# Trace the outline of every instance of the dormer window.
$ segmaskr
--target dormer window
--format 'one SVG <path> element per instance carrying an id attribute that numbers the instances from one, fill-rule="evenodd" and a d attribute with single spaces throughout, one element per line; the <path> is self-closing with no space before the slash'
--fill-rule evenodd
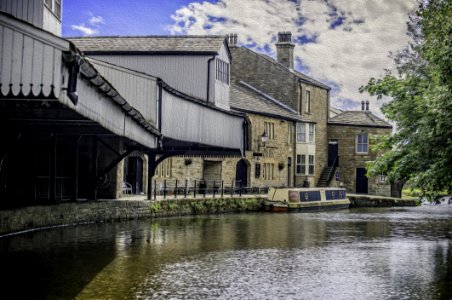
<path id="1" fill-rule="evenodd" d="M 61 19 L 61 0 L 44 0 L 44 3 L 47 8 L 58 18 Z"/>
<path id="2" fill-rule="evenodd" d="M 222 60 L 218 59 L 216 59 L 216 80 L 222 81 L 223 82 L 229 85 L 229 64 L 226 62 Z"/>

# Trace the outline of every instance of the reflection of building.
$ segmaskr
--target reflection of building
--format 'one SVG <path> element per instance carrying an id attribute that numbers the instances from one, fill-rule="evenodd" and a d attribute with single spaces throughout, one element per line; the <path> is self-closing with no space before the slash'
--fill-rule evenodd
<path id="1" fill-rule="evenodd" d="M 372 138 L 383 135 L 391 134 L 392 126 L 383 120 L 371 113 L 368 109 L 368 104 L 362 103 L 362 111 L 348 111 L 340 112 L 329 120 L 328 127 L 328 165 L 332 166 L 336 163 L 337 167 L 335 170 L 338 174 L 333 183 L 338 185 L 343 184 L 349 192 L 390 196 L 390 186 L 383 175 L 373 178 L 366 178 L 366 162 L 376 160 L 377 154 L 371 148 Z"/>

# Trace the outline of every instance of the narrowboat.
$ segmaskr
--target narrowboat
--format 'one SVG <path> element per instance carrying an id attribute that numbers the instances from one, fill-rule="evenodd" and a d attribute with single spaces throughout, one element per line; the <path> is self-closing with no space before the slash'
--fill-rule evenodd
<path id="1" fill-rule="evenodd" d="M 268 192 L 268 198 L 265 202 L 265 211 L 274 212 L 302 211 L 309 210 L 334 209 L 349 208 L 350 202 L 346 194 L 346 190 L 342 188 L 270 188 Z"/>

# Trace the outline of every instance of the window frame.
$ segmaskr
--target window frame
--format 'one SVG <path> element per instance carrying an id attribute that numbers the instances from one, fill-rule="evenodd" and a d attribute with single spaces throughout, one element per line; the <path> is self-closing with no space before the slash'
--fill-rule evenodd
<path id="1" fill-rule="evenodd" d="M 308 128 L 309 143 L 315 143 L 315 124 L 311 123 L 309 123 L 308 126 L 309 130 Z M 311 130 L 312 128 L 312 132 Z"/>
<path id="2" fill-rule="evenodd" d="M 369 152 L 369 136 L 367 132 L 361 132 L 357 134 L 355 140 L 355 150 L 356 154 L 368 154 Z M 363 137 L 365 137 L 365 143 L 364 140 L 362 138 Z M 361 136 L 361 141 L 360 142 L 360 138 Z"/>
<path id="3" fill-rule="evenodd" d="M 313 155 L 309 155 L 308 158 L 308 174 L 310 175 L 314 175 L 315 171 L 315 156 Z"/>
<path id="4" fill-rule="evenodd" d="M 274 128 L 274 122 L 264 121 L 264 130 L 266 133 L 269 140 L 273 140 L 275 139 Z"/>
<path id="5" fill-rule="evenodd" d="M 224 83 L 228 85 L 230 84 L 230 64 L 218 58 L 216 58 L 216 80 Z"/>
<path id="6" fill-rule="evenodd" d="M 296 157 L 296 175 L 306 175 L 306 155 L 304 154 L 297 154 Z"/>
<path id="7" fill-rule="evenodd" d="M 310 112 L 311 114 L 311 95 L 310 90 L 306 90 L 305 93 L 306 104 L 306 108 L 305 112 L 309 114 Z"/>
<path id="8" fill-rule="evenodd" d="M 297 123 L 296 128 L 296 143 L 306 143 L 306 123 Z M 303 128 L 303 130 L 299 131 L 299 129 Z"/>

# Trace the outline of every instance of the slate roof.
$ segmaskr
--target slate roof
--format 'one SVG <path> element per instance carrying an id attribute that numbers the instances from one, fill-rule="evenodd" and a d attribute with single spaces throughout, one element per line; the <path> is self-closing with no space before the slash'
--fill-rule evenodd
<path id="1" fill-rule="evenodd" d="M 304 74 L 295 70 L 289 68 L 282 64 L 278 62 L 274 59 L 264 54 L 259 53 L 255 52 L 252 50 L 245 47 L 239 47 L 241 48 L 251 52 L 266 60 L 271 63 L 280 68 L 296 76 L 303 81 L 307 82 L 313 85 L 329 90 L 331 89 L 331 87 Z"/>
<path id="2" fill-rule="evenodd" d="M 244 112 L 257 114 L 299 122 L 304 121 L 298 113 L 294 110 L 277 100 L 269 96 L 250 85 L 242 81 L 237 82 L 231 82 L 230 93 L 230 105 L 232 109 Z"/>
<path id="3" fill-rule="evenodd" d="M 225 37 L 216 35 L 202 35 L 198 36 L 108 36 L 86 37 L 79 37 L 67 38 L 72 42 L 83 52 L 169 52 L 196 52 L 217 53 L 225 42 Z"/>
<path id="4" fill-rule="evenodd" d="M 335 125 L 345 125 L 356 126 L 375 127 L 388 128 L 392 128 L 392 125 L 380 118 L 375 115 L 370 111 L 344 111 L 344 112 L 334 117 L 329 120 L 328 124 Z"/>

